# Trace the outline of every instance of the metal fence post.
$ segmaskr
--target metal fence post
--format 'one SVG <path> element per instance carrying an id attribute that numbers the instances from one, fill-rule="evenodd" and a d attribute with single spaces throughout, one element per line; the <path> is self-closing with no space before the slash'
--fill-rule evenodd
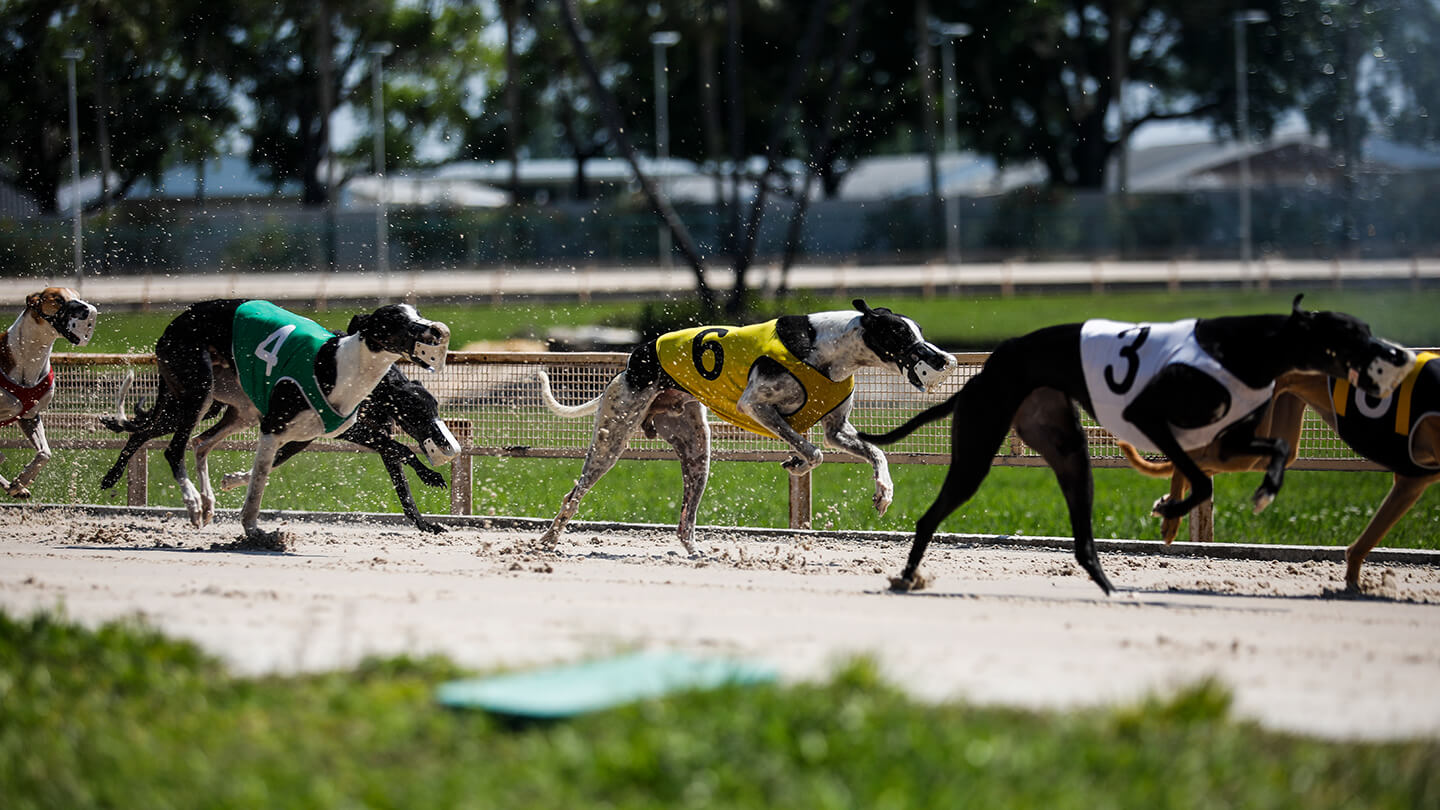
<path id="1" fill-rule="evenodd" d="M 450 515 L 473 515 L 473 456 L 469 451 L 473 445 L 473 429 L 471 420 L 447 420 L 446 424 L 450 427 L 462 449 L 461 453 L 451 462 L 450 493 Z"/>
<path id="2" fill-rule="evenodd" d="M 812 484 L 811 473 L 807 471 L 799 475 L 789 475 L 789 529 L 810 529 L 812 524 Z"/>

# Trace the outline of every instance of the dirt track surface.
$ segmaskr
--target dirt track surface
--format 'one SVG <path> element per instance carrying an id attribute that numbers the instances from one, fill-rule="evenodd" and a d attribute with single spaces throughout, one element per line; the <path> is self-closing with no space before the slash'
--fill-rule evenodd
<path id="1" fill-rule="evenodd" d="M 69 617 L 89 623 L 138 614 L 169 634 L 194 640 L 244 673 L 322 669 L 350 665 L 365 655 L 439 652 L 477 670 L 547 663 L 638 647 L 660 646 L 761 659 L 791 678 L 820 678 L 848 655 L 873 654 L 893 680 L 925 699 L 955 698 L 1039 707 L 1060 707 L 1131 700 L 1215 675 L 1235 692 L 1237 713 L 1278 728 L 1335 737 L 1390 738 L 1440 735 L 1440 568 L 1379 564 L 1366 567 L 1366 598 L 1337 598 L 1343 574 L 1339 564 L 1241 561 L 1112 554 L 1101 557 L 1119 593 L 1105 598 L 1064 552 L 969 545 L 934 545 L 925 566 L 934 586 L 916 595 L 887 593 L 886 576 L 897 572 L 908 546 L 810 535 L 782 542 L 701 529 L 702 560 L 687 559 L 671 537 L 659 532 L 571 533 L 556 553 L 532 550 L 533 531 L 456 529 L 435 539 L 404 526 L 288 521 L 294 550 L 284 554 L 210 550 L 239 534 L 232 515 L 201 532 L 170 516 L 97 517 L 72 510 L 0 509 L 0 604 L 14 616 L 62 605 Z"/>

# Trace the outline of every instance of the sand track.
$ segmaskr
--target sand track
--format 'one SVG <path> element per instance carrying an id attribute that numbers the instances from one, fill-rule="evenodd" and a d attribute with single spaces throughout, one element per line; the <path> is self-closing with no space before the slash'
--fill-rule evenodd
<path id="1" fill-rule="evenodd" d="M 792 678 L 820 677 L 848 655 L 873 654 L 891 678 L 926 699 L 950 698 L 1044 707 L 1125 701 L 1215 675 L 1235 691 L 1237 712 L 1273 727 L 1331 736 L 1385 738 L 1440 735 L 1440 567 L 1395 564 L 1367 566 L 1367 598 L 1336 598 L 1344 573 L 1338 563 L 1223 560 L 1109 553 L 1101 557 L 1120 593 L 1106 599 L 1064 552 L 967 544 L 935 545 L 924 568 L 936 580 L 932 590 L 901 597 L 884 591 L 885 577 L 898 571 L 906 545 L 818 535 L 777 539 L 702 528 L 703 560 L 686 559 L 672 537 L 657 531 L 572 532 L 557 552 L 532 549 L 535 531 L 457 528 L 437 539 L 398 525 L 287 521 L 297 540 L 289 555 L 210 550 L 239 534 L 232 516 L 200 532 L 176 516 L 87 514 L 73 509 L 0 509 L 0 605 L 15 615 L 62 605 L 68 616 L 88 623 L 138 614 L 169 634 L 194 640 L 244 673 L 283 672 L 348 666 L 366 655 L 439 652 L 474 668 L 516 667 L 648 645 L 761 658 Z"/>

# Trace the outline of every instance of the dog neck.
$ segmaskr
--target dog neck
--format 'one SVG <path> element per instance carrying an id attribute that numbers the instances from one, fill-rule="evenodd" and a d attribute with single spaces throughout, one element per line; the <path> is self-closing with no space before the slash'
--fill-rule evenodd
<path id="1" fill-rule="evenodd" d="M 0 370 L 16 384 L 25 387 L 36 385 L 49 372 L 51 348 L 59 335 L 50 324 L 32 315 L 27 307 L 4 334 L 0 345 Z"/>
<path id="2" fill-rule="evenodd" d="M 339 338 L 335 351 L 335 385 L 327 392 L 327 399 L 335 410 L 341 413 L 353 413 L 400 356 L 396 353 L 371 351 L 365 344 L 364 336 L 357 334 L 350 334 Z"/>
<path id="3" fill-rule="evenodd" d="M 832 311 L 812 314 L 808 316 L 815 333 L 810 352 L 801 359 L 824 374 L 833 381 L 842 381 L 854 375 L 858 369 L 867 367 L 880 368 L 887 366 L 865 343 L 862 335 L 860 315 L 852 311 Z"/>
<path id="4" fill-rule="evenodd" d="M 1259 388 L 1269 384 L 1282 373 L 1297 369 L 1293 358 L 1304 355 L 1287 347 L 1292 340 L 1284 328 L 1288 318 L 1284 316 L 1255 315 L 1201 319 L 1196 326 L 1196 338 L 1201 347 L 1237 378 L 1252 388 Z"/>

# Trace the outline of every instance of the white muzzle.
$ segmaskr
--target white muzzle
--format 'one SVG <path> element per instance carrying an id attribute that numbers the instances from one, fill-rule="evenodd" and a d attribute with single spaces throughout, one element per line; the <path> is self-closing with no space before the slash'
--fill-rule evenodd
<path id="1" fill-rule="evenodd" d="M 426 457 L 429 464 L 433 467 L 438 467 L 449 463 L 461 453 L 462 449 L 442 419 L 437 421 L 437 426 L 441 435 L 441 439 L 428 438 L 421 442 L 420 446 Z"/>

